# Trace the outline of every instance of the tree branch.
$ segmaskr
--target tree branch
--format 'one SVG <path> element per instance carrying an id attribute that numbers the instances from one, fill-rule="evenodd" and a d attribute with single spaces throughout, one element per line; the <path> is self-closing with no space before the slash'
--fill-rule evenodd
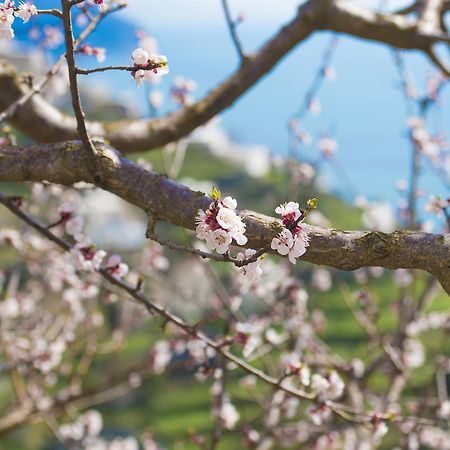
<path id="1" fill-rule="evenodd" d="M 81 139 L 87 152 L 89 153 L 94 163 L 95 161 L 95 149 L 86 127 L 85 116 L 82 107 L 78 85 L 77 74 L 75 59 L 74 42 L 71 13 L 71 4 L 63 0 L 62 1 L 62 16 L 64 27 L 64 33 L 66 52 L 66 56 L 69 78 L 70 90 L 73 110 L 75 114 L 77 125 L 77 132 Z"/>
<path id="2" fill-rule="evenodd" d="M 441 32 L 423 32 L 418 25 L 418 21 L 396 14 L 380 14 L 341 0 L 309 0 L 299 8 L 297 16 L 255 53 L 247 57 L 236 72 L 196 103 L 164 117 L 151 120 L 125 120 L 109 122 L 87 122 L 87 130 L 91 136 L 105 139 L 114 147 L 123 152 L 135 152 L 144 151 L 161 146 L 179 139 L 205 123 L 232 104 L 277 64 L 290 50 L 303 41 L 315 31 L 322 30 L 330 30 L 384 43 L 401 49 L 417 49 L 428 53 L 436 42 L 450 42 L 449 34 Z M 77 138 L 76 121 L 71 117 L 65 115 L 49 104 L 39 96 L 34 96 L 24 111 L 24 107 L 12 117 L 11 123 L 32 138 L 40 142 L 53 142 Z M 28 91 L 27 81 L 10 67 L 2 66 L 0 70 L 0 108 L 5 108 Z"/>
<path id="3" fill-rule="evenodd" d="M 227 0 L 221 0 L 222 6 L 224 13 L 228 29 L 232 40 L 241 61 L 245 60 L 245 54 L 242 47 L 236 28 L 236 23 L 232 18 L 231 14 Z"/>
<path id="4" fill-rule="evenodd" d="M 195 192 L 165 177 L 146 170 L 123 157 L 112 148 L 100 143 L 96 143 L 98 177 L 94 180 L 86 162 L 88 157 L 80 142 L 65 142 L 56 144 L 46 144 L 25 148 L 10 146 L 0 147 L 0 181 L 46 181 L 67 185 L 82 181 L 92 183 L 143 209 L 150 217 L 192 230 L 196 229 L 195 219 L 198 209 L 206 209 L 212 200 L 200 192 Z M 302 259 L 317 264 L 331 266 L 346 271 L 368 266 L 378 266 L 390 269 L 406 268 L 426 270 L 436 277 L 450 295 L 450 234 L 438 235 L 419 232 L 399 231 L 390 234 L 378 232 L 330 230 L 303 224 L 310 238 L 310 246 Z M 247 226 L 248 246 L 254 248 L 264 248 L 270 245 L 271 240 L 278 232 L 280 224 L 278 220 L 252 211 L 242 210 L 240 214 Z"/>

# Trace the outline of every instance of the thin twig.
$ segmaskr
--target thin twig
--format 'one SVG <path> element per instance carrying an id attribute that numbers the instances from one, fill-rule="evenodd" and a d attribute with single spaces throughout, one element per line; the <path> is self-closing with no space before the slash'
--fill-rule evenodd
<path id="1" fill-rule="evenodd" d="M 247 258 L 242 260 L 232 257 L 227 254 L 221 255 L 207 252 L 187 246 L 183 246 L 162 238 L 152 233 L 147 233 L 146 237 L 158 243 L 163 246 L 173 250 L 185 252 L 190 254 L 199 256 L 204 259 L 210 259 L 215 261 L 224 262 L 228 262 L 233 264 L 237 267 L 243 267 L 249 264 L 256 262 L 258 259 L 260 257 L 270 249 L 268 247 L 264 247 L 256 251 L 256 253 Z"/>
<path id="2" fill-rule="evenodd" d="M 37 14 L 42 15 L 46 14 L 48 15 L 52 15 L 56 17 L 62 18 L 62 14 L 60 10 L 56 9 L 49 9 L 45 10 L 37 10 Z"/>
<path id="3" fill-rule="evenodd" d="M 133 72 L 140 70 L 153 70 L 161 67 L 165 65 L 165 64 L 156 63 L 158 64 L 150 63 L 144 66 L 127 66 L 123 65 L 115 66 L 109 66 L 101 67 L 90 69 L 82 69 L 78 67 L 75 67 L 75 72 L 80 75 L 88 75 L 94 73 L 118 70 Z"/>
<path id="4" fill-rule="evenodd" d="M 236 22 L 232 18 L 230 10 L 228 4 L 227 0 L 221 0 L 222 6 L 227 24 L 230 34 L 232 40 L 238 54 L 241 60 L 241 62 L 244 61 L 246 57 L 236 29 Z"/>

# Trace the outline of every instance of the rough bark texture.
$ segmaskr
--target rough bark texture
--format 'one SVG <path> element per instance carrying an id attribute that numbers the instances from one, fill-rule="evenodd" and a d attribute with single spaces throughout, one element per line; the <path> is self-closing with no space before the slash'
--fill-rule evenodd
<path id="1" fill-rule="evenodd" d="M 200 192 L 195 192 L 163 176 L 147 171 L 122 156 L 115 150 L 103 144 L 95 144 L 98 155 L 95 176 L 89 166 L 89 157 L 79 142 L 65 142 L 54 144 L 44 144 L 26 148 L 6 146 L 0 148 L 0 181 L 46 181 L 67 185 L 82 181 L 92 183 L 143 209 L 150 217 L 192 230 L 195 228 L 195 219 L 198 209 L 205 209 L 212 200 Z M 344 270 L 352 270 L 367 266 L 380 266 L 390 269 L 407 268 L 427 270 L 438 279 L 446 292 L 450 294 L 450 235 L 437 235 L 419 232 L 399 231 L 390 234 L 366 231 L 343 231 L 304 225 L 311 239 L 309 249 L 302 259 L 317 264 L 322 264 Z M 279 220 L 252 211 L 242 210 L 240 214 L 246 222 L 250 248 L 266 247 L 281 226 Z"/>

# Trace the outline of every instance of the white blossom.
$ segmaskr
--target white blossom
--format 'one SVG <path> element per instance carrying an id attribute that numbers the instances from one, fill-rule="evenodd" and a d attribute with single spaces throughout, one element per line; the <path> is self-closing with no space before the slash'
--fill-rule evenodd
<path id="1" fill-rule="evenodd" d="M 239 268 L 238 271 L 242 278 L 252 284 L 258 281 L 262 275 L 263 271 L 260 265 L 259 259 L 254 262 L 245 265 Z M 236 258 L 241 261 L 251 258 L 257 252 L 253 249 L 246 249 L 245 252 L 241 252 L 237 254 Z"/>
<path id="2" fill-rule="evenodd" d="M 135 64 L 143 66 L 147 65 L 147 64 L 149 60 L 149 54 L 145 50 L 141 48 L 136 48 L 132 53 L 132 58 Z"/>
<path id="3" fill-rule="evenodd" d="M 228 399 L 224 399 L 220 413 L 220 417 L 222 421 L 225 428 L 230 430 L 234 429 L 240 418 L 240 416 L 237 410 L 234 406 Z"/>
<path id="4" fill-rule="evenodd" d="M 21 2 L 19 6 L 17 11 L 15 13 L 16 16 L 23 20 L 24 24 L 28 22 L 32 15 L 36 15 L 37 14 L 37 10 L 36 6 L 29 3 L 25 3 Z"/>

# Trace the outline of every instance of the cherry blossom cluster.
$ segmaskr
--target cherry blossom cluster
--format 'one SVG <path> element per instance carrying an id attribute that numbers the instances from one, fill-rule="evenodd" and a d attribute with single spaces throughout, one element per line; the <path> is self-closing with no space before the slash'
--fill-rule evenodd
<path id="1" fill-rule="evenodd" d="M 302 227 L 300 222 L 303 217 L 303 213 L 300 209 L 299 204 L 295 202 L 289 202 L 278 206 L 275 210 L 276 213 L 281 215 L 284 228 L 271 242 L 271 248 L 276 251 L 281 255 L 286 256 L 287 254 L 289 260 L 292 264 L 296 264 L 296 260 L 306 252 L 306 249 L 309 245 L 309 238 L 306 232 Z"/>
<path id="2" fill-rule="evenodd" d="M 36 6 L 29 3 L 21 2 L 18 7 L 15 6 L 15 2 L 12 0 L 6 0 L 2 3 L 0 3 L 0 39 L 10 39 L 14 38 L 14 31 L 12 27 L 15 17 L 18 17 L 23 20 L 24 24 L 28 22 L 32 15 L 36 15 L 37 11 Z"/>
<path id="3" fill-rule="evenodd" d="M 155 76 L 160 76 L 168 74 L 169 69 L 167 57 L 163 55 L 149 54 L 144 48 L 137 48 L 132 53 L 132 59 L 134 63 L 134 69 L 132 73 L 137 85 L 141 85 L 143 81 L 147 81 L 152 82 Z"/>
<path id="4" fill-rule="evenodd" d="M 196 235 L 198 239 L 205 240 L 208 248 L 222 255 L 228 252 L 233 240 L 239 245 L 245 245 L 248 240 L 245 235 L 246 227 L 242 220 L 236 213 L 237 201 L 230 196 L 220 199 L 220 194 L 213 196 L 214 200 L 206 211 L 198 210 L 197 220 Z"/>

